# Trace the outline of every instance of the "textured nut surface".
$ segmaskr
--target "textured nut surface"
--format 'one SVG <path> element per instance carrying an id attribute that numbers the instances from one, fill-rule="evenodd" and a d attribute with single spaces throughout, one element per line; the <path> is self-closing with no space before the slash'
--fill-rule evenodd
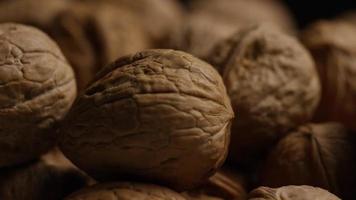
<path id="1" fill-rule="evenodd" d="M 111 200 L 133 200 L 131 199 L 140 200 L 186 200 L 182 196 L 175 192 L 167 188 L 155 185 L 147 184 L 136 183 L 122 182 L 115 183 L 107 183 L 95 185 L 81 190 L 64 199 L 67 200 L 96 200 L 100 199 Z"/>
<path id="2" fill-rule="evenodd" d="M 70 114 L 63 130 L 62 150 L 77 166 L 95 177 L 108 178 L 113 178 L 121 175 L 136 176 L 147 179 L 160 181 L 173 186 L 188 188 L 195 185 L 209 176 L 221 165 L 225 158 L 229 142 L 230 124 L 233 117 L 233 112 L 221 78 L 217 72 L 208 64 L 184 52 L 169 50 L 149 50 L 125 57 L 120 59 L 99 73 L 97 79 L 78 100 Z"/>
<path id="3" fill-rule="evenodd" d="M 66 56 L 72 64 L 77 74 L 78 84 L 80 90 L 85 89 L 85 87 L 92 79 L 95 73 L 102 67 L 113 61 L 119 57 L 145 49 L 149 46 L 148 37 L 144 32 L 138 19 L 131 12 L 104 2 L 76 2 L 71 4 L 71 7 L 59 14 L 50 29 L 51 35 L 59 44 Z"/>
<path id="4" fill-rule="evenodd" d="M 73 192 L 78 190 L 87 185 L 87 178 L 78 171 L 72 168 L 63 168 L 48 164 L 42 161 L 36 161 L 36 162 L 27 164 L 22 166 L 7 168 L 0 168 L 0 199 L 5 200 L 38 200 L 42 199 L 49 200 L 61 200 Z"/>
<path id="5" fill-rule="evenodd" d="M 322 95 L 321 102 L 317 111 L 316 120 L 319 121 L 337 121 L 342 123 L 351 128 L 356 129 L 356 37 L 356 27 L 350 24 L 336 21 L 321 21 L 310 26 L 303 34 L 303 41 L 312 53 L 316 61 L 319 74 L 321 78 L 322 86 Z"/>
<path id="6" fill-rule="evenodd" d="M 326 124 L 311 124 L 302 126 L 281 140 L 276 147 L 272 150 L 262 171 L 262 185 L 273 187 L 279 187 L 285 185 L 301 185 L 303 184 L 320 187 L 328 190 L 339 196 L 343 199 L 355 199 L 354 189 L 356 186 L 356 175 L 355 171 L 356 165 L 355 159 L 354 137 L 352 133 L 348 132 L 342 125 L 335 123 L 328 123 Z"/>
<path id="7" fill-rule="evenodd" d="M 54 132 L 50 130 L 54 123 L 62 119 L 74 101 L 76 94 L 76 88 L 73 71 L 63 56 L 58 47 L 47 35 L 34 28 L 22 25 L 14 24 L 1 24 L 0 27 L 0 167 L 20 163 L 35 158 L 48 149 L 54 141 Z"/>
<path id="8" fill-rule="evenodd" d="M 251 192 L 249 196 L 249 200 L 303 200 L 339 200 L 341 199 L 325 190 L 319 188 L 308 186 L 285 186 L 280 188 L 276 188 L 260 187 Z"/>
<path id="9" fill-rule="evenodd" d="M 236 112 L 238 117 L 234 120 L 232 131 L 232 139 L 230 147 L 231 157 L 232 161 L 243 162 L 252 159 L 268 147 L 280 137 L 288 130 L 305 122 L 310 119 L 316 107 L 320 97 L 320 84 L 314 64 L 308 52 L 293 38 L 280 32 L 269 26 L 264 25 L 262 26 L 255 26 L 242 30 L 217 46 L 210 57 L 210 61 L 218 70 L 222 75 L 230 97 L 233 107 Z"/>
<path id="10" fill-rule="evenodd" d="M 208 181 L 201 186 L 190 191 L 183 192 L 182 194 L 186 199 L 191 200 L 197 200 L 202 199 L 200 200 L 209 199 L 209 200 L 222 199 L 245 200 L 247 196 L 245 188 L 246 188 L 246 184 L 244 178 L 239 174 L 229 169 L 223 168 L 225 169 L 220 169 L 217 173 L 210 177 Z"/>

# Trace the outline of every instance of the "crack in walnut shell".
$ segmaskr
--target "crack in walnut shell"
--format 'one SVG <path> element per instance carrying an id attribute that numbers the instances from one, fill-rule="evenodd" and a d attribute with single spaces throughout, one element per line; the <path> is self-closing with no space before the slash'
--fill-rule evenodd
<path id="1" fill-rule="evenodd" d="M 100 179 L 113 179 L 124 175 L 146 179 L 162 182 L 174 187 L 183 189 L 193 187 L 208 178 L 223 162 L 226 156 L 229 140 L 230 123 L 233 117 L 233 112 L 223 82 L 216 70 L 206 63 L 184 52 L 169 50 L 148 50 L 134 55 L 121 58 L 98 73 L 96 79 L 78 100 L 69 115 L 64 126 L 61 147 L 65 155 L 79 167 L 93 176 Z"/>
<path id="2" fill-rule="evenodd" d="M 244 164 L 257 160 L 259 156 L 287 131 L 305 122 L 311 118 L 319 100 L 320 94 L 320 85 L 316 70 L 311 57 L 298 41 L 291 37 L 276 30 L 272 27 L 265 25 L 258 25 L 243 30 L 237 33 L 227 40 L 220 43 L 211 54 L 210 59 L 211 64 L 216 67 L 222 76 L 228 91 L 234 109 L 239 115 L 238 119 L 234 120 L 232 131 L 232 138 L 230 150 L 232 161 Z"/>
<path id="3" fill-rule="evenodd" d="M 55 141 L 54 134 L 51 129 L 56 122 L 62 119 L 74 101 L 76 94 L 76 88 L 73 71 L 63 56 L 58 47 L 47 35 L 34 28 L 22 25 L 14 24 L 2 24 L 0 27 L 0 167 L 17 164 L 28 161 L 37 157 L 51 147 Z"/>

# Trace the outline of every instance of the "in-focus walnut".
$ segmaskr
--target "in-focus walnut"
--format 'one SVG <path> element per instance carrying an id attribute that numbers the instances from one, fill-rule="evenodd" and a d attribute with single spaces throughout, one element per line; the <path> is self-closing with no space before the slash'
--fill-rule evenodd
<path id="1" fill-rule="evenodd" d="M 337 21 L 321 21 L 310 26 L 303 34 L 303 41 L 312 53 L 316 61 L 319 74 L 321 78 L 322 86 L 322 99 L 316 114 L 316 121 L 320 122 L 331 121 L 337 121 L 342 123 L 351 128 L 356 130 L 356 36 L 356 27 L 348 23 Z"/>
<path id="2" fill-rule="evenodd" d="M 212 66 L 184 52 L 169 50 L 147 50 L 131 56 L 123 57 L 100 72 L 97 78 L 79 99 L 70 113 L 63 128 L 63 137 L 61 141 L 61 148 L 64 154 L 79 167 L 94 177 L 106 180 L 124 176 L 161 182 L 180 189 L 187 189 L 195 186 L 212 175 L 225 159 L 229 142 L 230 128 L 233 112 L 222 79 Z"/>
<path id="3" fill-rule="evenodd" d="M 137 18 L 131 12 L 104 2 L 99 3 L 91 2 L 82 3 L 82 2 L 71 3 L 71 7 L 60 13 L 54 21 L 49 31 L 51 35 L 58 43 L 66 56 L 72 64 L 77 75 L 79 90 L 85 89 L 85 87 L 92 79 L 97 71 L 102 67 L 113 61 L 118 57 L 139 51 L 147 48 L 150 46 L 148 37 L 144 32 Z"/>
<path id="4" fill-rule="evenodd" d="M 100 199 L 111 200 L 130 200 L 134 199 L 155 200 L 186 200 L 181 195 L 167 188 L 155 185 L 139 183 L 119 182 L 114 183 L 104 183 L 85 188 L 75 193 L 64 199 L 65 200 L 96 200 Z"/>
<path id="5" fill-rule="evenodd" d="M 63 168 L 48 164 L 42 161 L 36 161 L 36 162 L 27 164 L 22 166 L 7 168 L 0 168 L 0 199 L 5 200 L 38 200 L 42 199 L 47 200 L 62 200 L 63 198 L 87 185 L 88 179 L 78 171 L 72 168 Z"/>
<path id="6" fill-rule="evenodd" d="M 318 188 L 304 185 L 302 186 L 285 186 L 280 188 L 276 188 L 260 187 L 251 192 L 249 196 L 248 200 L 274 200 L 278 199 L 289 200 L 341 200 L 341 199 L 327 191 L 320 188 Z"/>
<path id="7" fill-rule="evenodd" d="M 1 24 L 0 27 L 0 167 L 16 164 L 28 161 L 37 157 L 49 149 L 55 141 L 55 132 L 51 129 L 56 122 L 62 119 L 71 106 L 76 96 L 76 86 L 73 71 L 62 54 L 58 47 L 47 35 L 36 29 L 31 27 L 17 24 Z"/>
<path id="8" fill-rule="evenodd" d="M 353 134 L 347 131 L 342 125 L 335 123 L 328 123 L 326 124 L 311 124 L 302 126 L 281 140 L 271 153 L 268 158 L 261 174 L 261 184 L 266 186 L 275 187 L 279 187 L 285 185 L 300 185 L 304 184 L 324 188 L 345 199 L 355 199 L 354 189 L 356 186 L 356 174 L 355 169 L 356 167 L 354 141 Z"/>
<path id="9" fill-rule="evenodd" d="M 230 169 L 225 168 L 219 170 L 216 174 L 209 178 L 209 180 L 201 186 L 190 191 L 183 192 L 182 195 L 186 197 L 186 199 L 191 200 L 205 200 L 209 199 L 214 200 L 232 199 L 237 200 L 245 200 L 247 196 L 246 191 L 246 183 L 243 176 Z"/>
<path id="10" fill-rule="evenodd" d="M 232 136 L 229 159 L 235 162 L 245 164 L 258 159 L 258 157 L 279 138 L 290 129 L 304 123 L 311 118 L 320 98 L 320 85 L 316 70 L 311 57 L 298 41 L 291 37 L 276 30 L 269 26 L 263 25 L 244 29 L 225 41 L 220 43 L 215 49 L 210 57 L 210 61 L 218 70 L 222 75 L 230 97 L 234 109 L 238 116 L 234 121 L 232 131 Z"/>

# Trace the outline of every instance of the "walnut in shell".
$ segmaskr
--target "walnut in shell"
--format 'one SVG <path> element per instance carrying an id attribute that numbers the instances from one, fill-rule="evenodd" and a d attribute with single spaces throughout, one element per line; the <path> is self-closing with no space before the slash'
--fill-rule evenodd
<path id="1" fill-rule="evenodd" d="M 222 76 L 226 86 L 234 109 L 238 116 L 234 121 L 232 131 L 232 139 L 230 147 L 230 157 L 232 161 L 244 164 L 258 158 L 260 155 L 288 130 L 306 122 L 311 118 L 319 101 L 320 95 L 320 85 L 317 73 L 313 62 L 310 55 L 297 40 L 277 30 L 270 26 L 262 25 L 244 29 L 218 45 L 212 53 L 210 57 L 210 61 L 218 70 Z"/>
<path id="2" fill-rule="evenodd" d="M 356 37 L 356 27 L 347 23 L 339 21 L 321 21 L 308 27 L 303 35 L 303 40 L 305 44 L 310 50 L 315 59 L 322 84 L 322 96 L 320 104 L 316 114 L 316 121 L 320 122 L 331 121 L 337 121 L 342 123 L 351 128 L 356 130 Z"/>
<path id="3" fill-rule="evenodd" d="M 47 35 L 36 29 L 31 27 L 17 24 L 1 24 L 0 27 L 0 167 L 16 164 L 28 161 L 37 157 L 49 149 L 55 141 L 55 132 L 51 129 L 56 122 L 62 119 L 71 106 L 76 96 L 76 85 L 73 71 L 62 54 L 58 47 Z"/>
<path id="4" fill-rule="evenodd" d="M 9 168 L 4 168 L 0 169 L 0 199 L 5 200 L 38 200 L 42 199 L 49 200 L 61 200 L 73 192 L 80 189 L 88 184 L 88 179 L 80 172 L 73 168 L 63 168 L 41 161 L 35 161 L 37 162 L 26 164 L 26 165 Z"/>
<path id="5" fill-rule="evenodd" d="M 208 181 L 199 187 L 192 190 L 183 192 L 182 195 L 188 200 L 205 200 L 209 199 L 214 200 L 232 199 L 237 200 L 245 200 L 247 196 L 246 191 L 246 183 L 243 176 L 225 167 L 225 168 L 219 170 L 217 173 L 210 177 Z"/>
<path id="6" fill-rule="evenodd" d="M 318 188 L 304 185 L 302 186 L 286 186 L 278 188 L 259 187 L 251 192 L 249 196 L 248 200 L 274 200 L 278 199 L 289 200 L 341 200 L 341 199 L 325 190 Z"/>
<path id="7" fill-rule="evenodd" d="M 52 37 L 56 40 L 66 56 L 72 64 L 77 76 L 79 90 L 84 90 L 87 84 L 93 79 L 94 75 L 101 67 L 106 65 L 115 60 L 116 58 L 148 48 L 150 45 L 149 40 L 140 24 L 138 19 L 131 12 L 104 2 L 76 2 L 71 4 L 71 7 L 58 14 L 49 31 Z"/>
<path id="8" fill-rule="evenodd" d="M 155 185 L 138 183 L 126 182 L 118 182 L 114 183 L 105 183 L 92 186 L 81 190 L 75 193 L 64 199 L 65 200 L 96 200 L 100 199 L 111 200 L 130 200 L 134 199 L 157 200 L 186 200 L 182 196 L 175 192 L 167 188 Z"/>
<path id="9" fill-rule="evenodd" d="M 229 142 L 230 125 L 233 117 L 233 112 L 222 79 L 212 66 L 184 52 L 169 50 L 148 50 L 133 55 L 121 58 L 100 72 L 96 79 L 79 99 L 70 113 L 63 129 L 63 137 L 61 141 L 61 148 L 64 154 L 80 168 L 96 178 L 108 180 L 126 175 L 129 178 L 136 177 L 164 183 L 174 187 L 183 189 L 195 186 L 212 175 L 225 159 Z"/>
<path id="10" fill-rule="evenodd" d="M 267 160 L 261 174 L 261 184 L 267 186 L 274 187 L 278 187 L 286 185 L 308 185 L 320 187 L 328 190 L 344 199 L 355 199 L 354 189 L 356 186 L 356 175 L 355 170 L 356 166 L 355 157 L 354 138 L 353 134 L 347 131 L 341 124 L 333 123 L 327 123 L 325 124 L 310 124 L 302 126 L 281 140 L 278 144 L 272 151 Z"/>

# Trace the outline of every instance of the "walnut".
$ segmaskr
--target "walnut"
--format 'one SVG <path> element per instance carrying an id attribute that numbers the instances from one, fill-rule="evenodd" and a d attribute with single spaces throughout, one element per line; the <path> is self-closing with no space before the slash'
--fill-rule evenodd
<path id="1" fill-rule="evenodd" d="M 21 166 L 9 168 L 2 168 L 0 171 L 0 199 L 7 200 L 37 200 L 41 199 L 52 200 L 61 200 L 73 192 L 78 190 L 87 185 L 87 178 L 78 171 L 72 168 L 63 168 L 48 164 L 42 161 L 36 161 L 38 162 L 31 163 Z"/>
<path id="2" fill-rule="evenodd" d="M 354 135 L 346 130 L 342 125 L 335 123 L 328 123 L 324 124 L 310 124 L 302 126 L 281 140 L 268 157 L 265 165 L 261 173 L 261 184 L 266 186 L 275 187 L 293 184 L 299 185 L 303 184 L 320 187 L 328 190 L 339 196 L 343 199 L 355 199 L 354 189 L 356 185 L 356 172 L 355 174 L 356 163 L 354 159 L 356 155 L 354 145 Z"/>
<path id="3" fill-rule="evenodd" d="M 118 57 L 133 53 L 148 48 L 150 45 L 148 38 L 144 32 L 139 21 L 134 14 L 121 8 L 115 7 L 107 3 L 80 3 L 72 3 L 70 8 L 58 14 L 49 31 L 51 35 L 58 43 L 66 56 L 72 64 L 77 75 L 79 90 L 83 90 L 87 84 L 91 81 L 97 71 L 103 66 L 113 61 Z"/>
<path id="4" fill-rule="evenodd" d="M 64 57 L 58 47 L 47 35 L 36 29 L 31 27 L 17 24 L 1 24 L 0 27 L 0 140 L 0 167 L 16 164 L 28 161 L 37 157 L 49 149 L 55 141 L 55 135 L 52 131 L 52 128 L 55 123 L 62 119 L 71 106 L 76 96 L 76 86 L 74 78 L 74 73 Z"/>
<path id="5" fill-rule="evenodd" d="M 248 25 L 258 23 L 267 23 L 273 25 L 291 33 L 294 33 L 294 23 L 285 7 L 276 1 L 254 0 L 245 1 L 247 0 L 200 0 L 192 2 L 192 12 L 185 18 L 185 22 L 179 30 L 171 38 L 170 44 L 172 48 L 179 49 L 190 53 L 200 58 L 205 59 L 209 57 L 209 54 L 215 45 L 222 40 L 226 39 L 234 33 Z"/>
<path id="6" fill-rule="evenodd" d="M 188 191 L 181 194 L 186 197 L 187 200 L 205 200 L 209 199 L 213 200 L 224 199 L 245 200 L 247 196 L 246 191 L 246 183 L 243 176 L 230 169 L 224 168 L 219 170 L 219 171 L 211 177 L 210 177 L 208 181 L 199 187 L 189 191 Z"/>
<path id="7" fill-rule="evenodd" d="M 270 146 L 288 130 L 306 122 L 311 118 L 320 98 L 320 85 L 316 70 L 311 57 L 298 41 L 293 38 L 266 25 L 255 26 L 242 30 L 217 46 L 210 56 L 210 61 L 218 70 L 222 76 L 228 91 L 233 107 L 239 117 L 234 120 L 232 130 L 232 138 L 230 148 L 230 159 L 235 162 L 245 164 L 259 159 L 258 157 Z"/>
<path id="8" fill-rule="evenodd" d="M 130 200 L 134 199 L 157 200 L 186 200 L 182 196 L 175 192 L 167 188 L 155 185 L 138 183 L 124 182 L 118 182 L 114 183 L 107 183 L 95 185 L 81 190 L 75 193 L 64 199 L 65 200 L 96 200 L 100 199 L 111 200 Z"/>
<path id="9" fill-rule="evenodd" d="M 335 121 L 340 122 L 351 128 L 356 129 L 356 125 L 355 121 L 356 117 L 356 40 L 356 28 L 350 24 L 338 21 L 321 21 L 310 26 L 303 34 L 303 41 L 312 53 L 316 61 L 319 74 L 321 78 L 322 86 L 322 96 L 320 105 L 316 115 L 316 122 Z"/>
<path id="10" fill-rule="evenodd" d="M 276 188 L 260 187 L 251 192 L 248 200 L 273 200 L 277 199 L 290 200 L 342 200 L 325 190 L 319 188 L 303 185 L 305 186 L 285 186 L 280 188 Z"/>
<path id="11" fill-rule="evenodd" d="M 225 159 L 229 142 L 230 124 L 234 115 L 224 85 L 220 76 L 210 65 L 184 52 L 169 50 L 148 50 L 129 56 L 123 57 L 107 67 L 98 74 L 96 79 L 79 99 L 70 113 L 63 127 L 61 146 L 63 153 L 79 167 L 94 177 L 103 180 L 114 179 L 120 177 L 145 179 L 161 182 L 180 189 L 187 189 L 195 186 L 210 176 L 222 164 Z"/>

